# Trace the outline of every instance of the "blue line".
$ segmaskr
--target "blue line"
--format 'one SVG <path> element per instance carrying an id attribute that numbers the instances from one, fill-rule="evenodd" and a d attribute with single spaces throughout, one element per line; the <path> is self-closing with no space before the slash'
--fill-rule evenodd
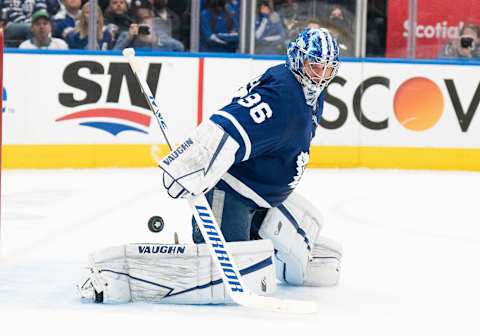
<path id="1" fill-rule="evenodd" d="M 287 57 L 283 55 L 258 55 L 231 53 L 187 52 L 174 52 L 137 50 L 135 55 L 149 57 L 167 57 L 190 58 L 217 58 L 240 59 L 266 60 L 271 61 L 284 61 Z M 391 58 L 380 58 L 369 57 L 363 58 L 341 57 L 340 60 L 346 63 L 372 63 L 415 64 L 448 65 L 473 66 L 480 65 L 480 60 L 446 59 L 413 59 Z M 122 56 L 121 51 L 111 50 L 106 51 L 88 50 L 36 50 L 12 48 L 5 48 L 5 54 L 30 54 L 53 55 L 82 55 L 87 56 L 91 55 L 100 56 Z"/>

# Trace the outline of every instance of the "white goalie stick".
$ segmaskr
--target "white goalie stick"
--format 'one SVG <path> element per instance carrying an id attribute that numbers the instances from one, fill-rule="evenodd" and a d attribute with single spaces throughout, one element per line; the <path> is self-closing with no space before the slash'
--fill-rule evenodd
<path id="1" fill-rule="evenodd" d="M 248 289 L 231 254 L 227 248 L 225 240 L 211 209 L 204 194 L 198 196 L 194 196 L 187 198 L 192 209 L 194 217 L 208 247 L 208 249 L 221 275 L 223 281 L 233 301 L 240 305 L 251 308 L 278 312 L 308 314 L 316 312 L 318 307 L 314 302 L 308 301 L 291 300 L 260 296 L 254 293 Z M 155 117 L 160 127 L 167 144 L 172 151 L 173 139 L 168 133 L 168 128 L 164 118 L 161 113 L 158 105 L 146 82 L 140 74 L 139 68 L 136 62 L 134 49 L 128 48 L 123 50 L 123 54 L 127 59 L 132 69 L 151 110 Z"/>

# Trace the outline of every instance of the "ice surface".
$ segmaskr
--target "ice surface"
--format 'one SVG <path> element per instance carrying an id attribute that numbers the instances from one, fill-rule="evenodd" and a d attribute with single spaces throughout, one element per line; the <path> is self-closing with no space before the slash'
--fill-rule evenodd
<path id="1" fill-rule="evenodd" d="M 170 200 L 162 190 L 160 172 L 156 169 L 101 169 L 95 170 L 28 170 L 6 171 L 3 176 L 0 276 L 0 335 L 123 335 L 145 333 L 152 335 L 175 333 L 182 335 L 296 335 L 383 335 L 480 335 L 480 295 L 480 173 L 377 170 L 308 170 L 297 189 L 319 207 L 325 216 L 324 234 L 341 242 L 344 248 L 344 254 L 341 284 L 333 288 L 302 288 L 280 287 L 278 297 L 298 299 L 312 299 L 318 302 L 321 311 L 315 316 L 293 316 L 250 311 L 238 306 L 182 306 L 146 304 L 100 305 L 81 303 L 75 296 L 74 285 L 79 279 L 89 251 L 114 244 L 137 242 L 173 242 L 173 232 L 177 231 L 182 242 L 190 241 L 189 210 L 186 202 Z M 148 218 L 155 214 L 163 216 L 166 223 L 164 231 L 159 234 L 149 233 L 146 225 Z"/>

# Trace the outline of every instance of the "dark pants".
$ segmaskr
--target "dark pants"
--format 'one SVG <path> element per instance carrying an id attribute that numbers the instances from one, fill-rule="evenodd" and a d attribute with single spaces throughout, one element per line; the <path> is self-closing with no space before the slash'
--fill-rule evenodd
<path id="1" fill-rule="evenodd" d="M 258 232 L 260 226 L 267 213 L 268 209 L 257 207 L 254 208 L 245 204 L 238 195 L 232 192 L 226 191 L 217 188 L 213 188 L 206 195 L 208 202 L 212 208 L 213 213 L 227 242 L 232 241 L 246 241 L 259 239 Z M 192 218 L 193 231 L 192 235 L 194 243 L 204 243 L 204 240 L 194 218 Z"/>

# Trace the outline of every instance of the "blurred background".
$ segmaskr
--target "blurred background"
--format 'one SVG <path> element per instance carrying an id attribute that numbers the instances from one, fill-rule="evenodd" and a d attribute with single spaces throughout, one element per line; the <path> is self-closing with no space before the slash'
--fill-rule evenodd
<path id="1" fill-rule="evenodd" d="M 437 0 L 422 1 L 412 0 L 177 0 L 97 0 L 93 1 L 75 0 L 1 0 L 1 24 L 4 28 L 6 46 L 12 48 L 115 50 L 131 47 L 142 50 L 184 52 L 201 52 L 284 55 L 289 41 L 304 27 L 325 27 L 332 31 L 340 42 L 343 57 L 419 58 L 424 59 L 447 58 L 474 59 L 480 57 L 480 2 L 473 0 L 459 0 L 452 2 Z"/>

